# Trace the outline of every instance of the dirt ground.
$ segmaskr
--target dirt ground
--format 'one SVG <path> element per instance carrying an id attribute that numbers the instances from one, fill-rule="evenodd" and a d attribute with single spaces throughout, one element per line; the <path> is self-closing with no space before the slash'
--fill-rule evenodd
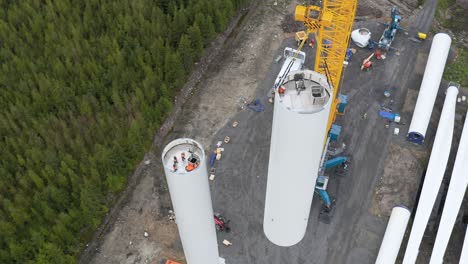
<path id="1" fill-rule="evenodd" d="M 267 0 L 253 3 L 246 15 L 239 18 L 239 25 L 222 41 L 216 42 L 219 53 L 211 64 L 201 61 L 199 68 L 205 67 L 205 75 L 196 71 L 190 89 L 185 89 L 177 99 L 175 110 L 163 128 L 167 136 L 157 136 L 152 150 L 148 152 L 132 178 L 120 202 L 111 211 L 95 238 L 81 256 L 80 263 L 126 263 L 130 264 L 145 263 L 159 264 L 160 258 L 168 258 L 185 263 L 176 225 L 168 217 L 171 205 L 160 161 L 161 148 L 174 138 L 189 137 L 199 141 L 208 150 L 225 135 L 234 134 L 231 148 L 216 172 L 231 177 L 221 177 L 212 184 L 212 195 L 215 209 L 223 208 L 233 221 L 235 230 L 229 235 L 219 236 L 234 240 L 235 244 L 229 248 L 220 248 L 221 255 L 229 257 L 230 263 L 372 263 L 378 250 L 390 209 L 397 203 L 413 206 L 421 174 L 428 157 L 428 146 L 420 149 L 409 147 L 403 136 L 394 139 L 382 125 L 375 113 L 370 113 L 368 123 L 359 118 L 363 112 L 377 108 L 381 92 L 375 85 L 380 81 L 386 85 L 396 81 L 406 88 L 399 91 L 399 104 L 404 118 L 409 122 L 427 57 L 427 49 L 413 54 L 412 49 L 419 46 L 406 39 L 398 42 L 403 56 L 388 59 L 372 79 L 356 70 L 347 70 L 349 75 L 348 94 L 359 101 L 346 114 L 350 118 L 343 121 L 343 126 L 350 128 L 343 135 L 356 162 L 351 177 L 338 180 L 331 184 L 330 191 L 340 201 L 336 218 L 330 226 L 313 222 L 302 245 L 286 250 L 274 247 L 264 239 L 261 224 L 271 125 L 271 105 L 266 104 L 266 112 L 257 114 L 249 111 L 239 111 L 237 104 L 240 96 L 249 101 L 255 98 L 264 98 L 282 63 L 273 63 L 285 45 L 292 45 L 291 34 L 283 32 L 282 21 L 293 12 L 293 2 Z M 357 20 L 380 19 L 389 16 L 391 6 L 396 4 L 414 25 L 413 30 L 429 29 L 436 1 L 428 0 L 427 8 L 417 9 L 417 0 L 389 1 L 360 0 Z M 384 28 L 374 20 L 361 25 L 380 31 Z M 366 55 L 364 50 L 349 67 L 355 67 Z M 228 124 L 234 120 L 242 120 L 236 132 Z M 385 157 L 386 161 L 367 159 L 368 154 Z M 320 204 L 314 202 L 312 214 L 316 217 Z M 251 165 L 239 166 L 241 160 L 248 160 Z M 385 148 L 375 146 L 385 141 Z M 460 253 L 458 248 L 453 250 L 455 255 Z M 405 65 L 405 69 L 399 69 L 399 65 Z M 402 126 L 402 135 L 407 133 Z"/>

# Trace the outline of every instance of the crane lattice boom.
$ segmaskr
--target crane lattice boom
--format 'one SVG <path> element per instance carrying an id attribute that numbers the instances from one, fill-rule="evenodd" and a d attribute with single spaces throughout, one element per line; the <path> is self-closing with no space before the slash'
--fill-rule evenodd
<path id="1" fill-rule="evenodd" d="M 307 29 L 307 33 L 315 33 L 317 38 L 317 49 L 314 70 L 327 76 L 329 83 L 333 89 L 334 98 L 328 123 L 327 130 L 328 132 L 338 113 L 337 107 L 340 102 L 339 97 L 340 92 L 343 67 L 351 33 L 357 6 L 357 0 L 324 0 L 321 6 L 296 6 L 295 20 L 303 21 Z"/>

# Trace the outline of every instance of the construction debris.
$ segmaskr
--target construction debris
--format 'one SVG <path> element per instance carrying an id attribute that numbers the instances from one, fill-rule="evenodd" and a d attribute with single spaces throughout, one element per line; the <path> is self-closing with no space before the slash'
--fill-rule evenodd
<path id="1" fill-rule="evenodd" d="M 224 148 L 217 148 L 215 152 L 216 154 L 216 160 L 220 160 L 222 155 L 222 153 L 224 150 Z"/>
<path id="2" fill-rule="evenodd" d="M 223 243 L 225 246 L 230 246 L 233 244 L 231 242 L 225 239 L 224 238 Z"/>
<path id="3" fill-rule="evenodd" d="M 235 121 L 232 123 L 232 127 L 235 128 L 238 126 L 238 123 L 239 122 Z"/>
<path id="4" fill-rule="evenodd" d="M 237 105 L 239 109 L 240 110 L 244 110 L 246 105 L 247 105 L 247 101 L 245 97 L 241 96 L 239 96 L 237 101 Z"/>
<path id="5" fill-rule="evenodd" d="M 213 167 L 211 167 L 210 172 L 209 180 L 213 181 L 215 177 L 215 175 L 216 169 Z"/>
<path id="6" fill-rule="evenodd" d="M 172 211 L 174 210 L 169 210 L 168 219 L 171 221 L 175 221 L 175 219 L 176 217 L 174 212 Z"/>
<path id="7" fill-rule="evenodd" d="M 282 58 L 281 54 L 280 56 L 279 56 L 275 59 L 275 63 L 278 63 Z"/>
<path id="8" fill-rule="evenodd" d="M 224 143 L 229 143 L 230 141 L 230 137 L 229 136 L 225 136 L 224 141 Z"/>
<path id="9" fill-rule="evenodd" d="M 149 236 L 148 231 L 147 233 L 145 230 L 144 235 L 145 238 Z"/>

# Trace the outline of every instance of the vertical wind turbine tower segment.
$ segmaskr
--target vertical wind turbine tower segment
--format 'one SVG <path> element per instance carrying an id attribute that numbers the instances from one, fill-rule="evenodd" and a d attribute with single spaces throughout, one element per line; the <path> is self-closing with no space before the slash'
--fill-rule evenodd
<path id="1" fill-rule="evenodd" d="M 444 207 L 439 226 L 430 262 L 430 264 L 439 264 L 443 263 L 443 258 L 459 211 L 463 200 L 468 183 L 468 114 L 467 114 L 455 161 L 445 202 Z"/>
<path id="2" fill-rule="evenodd" d="M 456 102 L 458 91 L 456 87 L 452 86 L 447 89 L 446 96 L 439 122 L 424 181 L 416 213 L 405 254 L 403 264 L 415 264 L 418 255 L 419 247 L 421 242 L 440 187 L 449 157 L 453 133 Z"/>
<path id="3" fill-rule="evenodd" d="M 308 70 L 291 72 L 281 86 L 276 89 L 273 118 L 266 196 L 264 220 L 264 233 L 271 242 L 280 246 L 291 246 L 299 242 L 304 237 L 306 230 L 319 167 L 320 160 L 326 135 L 326 128 L 333 96 L 332 88 L 328 84 L 326 77 L 319 73 Z"/>
<path id="4" fill-rule="evenodd" d="M 397 206 L 392 209 L 392 211 L 385 233 L 375 264 L 394 264 L 397 258 L 400 248 L 405 232 L 411 213 L 406 207 L 402 206 Z"/>
<path id="5" fill-rule="evenodd" d="M 174 140 L 167 145 L 163 151 L 162 156 L 162 161 L 176 218 L 176 220 L 185 256 L 188 264 L 219 264 L 220 262 L 215 228 L 213 216 L 212 202 L 209 188 L 205 154 L 201 144 L 191 139 L 184 138 Z"/>
<path id="6" fill-rule="evenodd" d="M 422 144 L 424 141 L 427 129 L 430 119 L 444 70 L 449 51 L 450 50 L 451 40 L 450 36 L 444 33 L 437 33 L 433 39 L 429 56 L 426 66 L 425 71 L 419 93 L 415 108 L 407 136 L 409 141 L 418 144 Z"/>

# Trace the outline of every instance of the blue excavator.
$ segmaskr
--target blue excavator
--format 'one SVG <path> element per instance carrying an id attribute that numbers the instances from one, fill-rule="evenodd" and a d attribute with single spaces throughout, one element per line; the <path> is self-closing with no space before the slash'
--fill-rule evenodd
<path id="1" fill-rule="evenodd" d="M 397 30 L 401 30 L 400 23 L 402 19 L 400 15 L 398 13 L 398 9 L 394 6 L 391 11 L 391 22 L 388 24 L 386 24 L 386 28 L 383 33 L 379 41 L 379 47 L 385 50 L 389 49 L 391 44 L 395 37 Z"/>
<path id="2" fill-rule="evenodd" d="M 391 10 L 391 19 L 390 23 L 386 23 L 384 24 L 386 27 L 378 43 L 374 41 L 371 40 L 369 43 L 369 49 L 373 49 L 377 47 L 383 50 L 388 51 L 395 37 L 398 30 L 404 29 L 400 27 L 400 23 L 402 19 L 403 18 L 399 15 L 398 10 L 395 6 Z"/>
<path id="3" fill-rule="evenodd" d="M 315 191 L 320 197 L 322 201 L 322 209 L 319 216 L 319 220 L 326 223 L 330 223 L 330 220 L 333 212 L 334 206 L 334 202 L 331 198 L 327 191 L 328 182 L 330 177 L 323 175 L 319 175 L 316 182 Z M 323 164 L 322 170 L 334 168 L 341 167 L 341 169 L 346 170 L 349 162 L 349 158 L 345 156 L 338 156 L 328 160 Z"/>

